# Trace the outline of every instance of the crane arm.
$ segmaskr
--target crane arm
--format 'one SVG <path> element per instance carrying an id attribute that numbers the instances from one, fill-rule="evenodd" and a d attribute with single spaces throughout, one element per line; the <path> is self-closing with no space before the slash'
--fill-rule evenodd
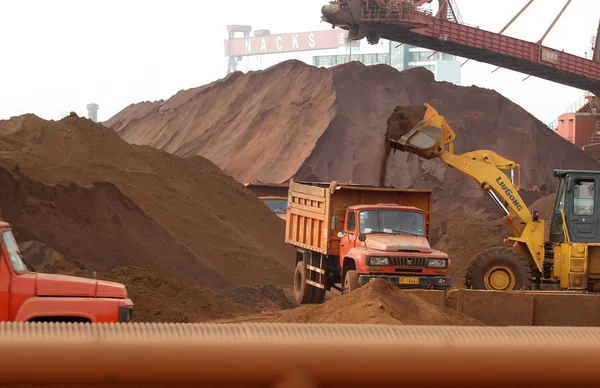
<path id="1" fill-rule="evenodd" d="M 459 154 L 454 153 L 454 144 L 455 134 L 444 118 L 433 108 L 429 104 L 425 104 L 425 112 L 421 121 L 409 128 L 394 128 L 394 122 L 412 125 L 411 121 L 393 120 L 396 111 L 388 122 L 388 131 L 386 136 L 391 148 L 415 154 L 427 159 L 437 158 L 451 168 L 477 182 L 481 189 L 488 194 L 504 214 L 503 221 L 510 229 L 513 237 L 508 240 L 515 242 L 516 247 L 526 258 L 531 257 L 541 271 L 543 259 L 544 227 L 543 220 L 538 220 L 538 214 L 532 214 L 519 194 L 520 166 L 513 161 L 504 158 L 491 150 L 480 150 Z"/>

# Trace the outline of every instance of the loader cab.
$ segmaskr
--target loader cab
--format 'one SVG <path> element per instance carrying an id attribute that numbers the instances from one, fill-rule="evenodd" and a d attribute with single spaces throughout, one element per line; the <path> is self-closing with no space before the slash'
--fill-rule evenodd
<path id="1" fill-rule="evenodd" d="M 600 219 L 598 186 L 600 182 L 600 171 L 566 170 L 554 170 L 554 176 L 559 178 L 559 185 L 551 221 L 550 236 L 550 242 L 563 242 L 567 240 L 563 229 L 567 230 L 570 241 L 575 242 L 600 242 Z M 563 227 L 563 222 L 566 222 L 566 228 Z"/>

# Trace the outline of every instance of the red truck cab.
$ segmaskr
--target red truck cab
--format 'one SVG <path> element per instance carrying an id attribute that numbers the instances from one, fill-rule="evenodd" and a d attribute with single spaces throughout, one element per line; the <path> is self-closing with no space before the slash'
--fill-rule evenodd
<path id="1" fill-rule="evenodd" d="M 432 249 L 426 235 L 424 211 L 415 207 L 392 204 L 350 206 L 346 211 L 344 231 L 338 232 L 339 246 L 340 268 L 347 268 L 343 285 L 344 291 L 349 291 L 376 278 L 382 278 L 392 282 L 401 287 L 416 288 L 448 289 L 452 283 L 449 276 L 450 264 L 447 254 Z"/>
<path id="2" fill-rule="evenodd" d="M 38 273 L 30 271 L 24 261 L 9 224 L 4 222 L 0 222 L 0 321 L 20 321 L 88 322 L 97 323 L 120 322 L 128 322 L 132 320 L 133 302 L 128 297 L 126 287 L 122 284 L 99 280 L 69 276 Z"/>

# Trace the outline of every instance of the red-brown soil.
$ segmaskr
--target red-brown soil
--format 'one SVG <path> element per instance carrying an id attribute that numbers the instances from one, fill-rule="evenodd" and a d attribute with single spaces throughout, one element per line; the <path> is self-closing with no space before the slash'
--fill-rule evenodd
<path id="1" fill-rule="evenodd" d="M 141 320 L 180 321 L 196 321 L 290 306 L 281 291 L 270 285 L 288 284 L 293 269 L 294 251 L 283 242 L 283 222 L 241 184 L 223 173 L 211 162 L 201 157 L 183 158 L 145 146 L 133 146 L 124 141 L 112 130 L 82 118 L 71 116 L 58 121 L 45 121 L 31 114 L 0 122 L 0 217 L 12 224 L 18 240 L 22 242 L 28 258 L 37 270 L 91 277 L 96 271 L 98 278 L 124 282 L 136 306 L 136 317 Z"/>
<path id="2" fill-rule="evenodd" d="M 230 318 L 243 314 L 249 314 L 262 310 L 254 306 L 246 306 L 238 302 L 224 293 L 201 285 L 179 280 L 144 268 L 123 266 L 118 266 L 109 271 L 96 273 L 97 278 L 120 282 L 127 286 L 128 295 L 135 303 L 134 317 L 137 322 L 193 322 L 221 318 Z M 91 277 L 95 274 L 86 269 L 85 263 L 67 258 L 44 243 L 33 241 L 29 241 L 20 244 L 21 249 L 28 263 L 40 272 L 76 276 Z"/>
<path id="3" fill-rule="evenodd" d="M 184 159 L 149 147 L 132 146 L 121 139 L 111 130 L 84 118 L 70 117 L 55 122 L 42 120 L 31 114 L 0 122 L 0 203 L 3 218 L 12 223 L 20 235 L 20 241 L 35 240 L 45 242 L 67 257 L 78 259 L 94 270 L 104 270 L 119 266 L 139 266 L 177 278 L 198 281 L 206 285 L 286 283 L 293 264 L 293 252 L 283 241 L 283 222 L 239 183 L 224 174 L 212 163 L 200 157 Z"/>
<path id="4" fill-rule="evenodd" d="M 456 152 L 488 148 L 521 164 L 523 187 L 544 186 L 554 190 L 553 168 L 597 168 L 598 163 L 555 134 L 528 113 L 494 91 L 435 82 L 430 72 L 420 68 L 400 73 L 386 66 L 367 67 L 355 62 L 326 71 L 291 60 L 262 72 L 236 73 L 209 85 L 180 92 L 168 100 L 131 105 L 107 122 L 118 133 L 75 116 L 51 123 L 28 114 L 0 123 L 0 216 L 14 225 L 20 241 L 29 241 L 26 256 L 44 270 L 88 276 L 95 270 L 100 278 L 125 282 L 137 307 L 137 319 L 160 321 L 193 321 L 253 316 L 249 320 L 293 322 L 387 323 L 394 324 L 479 324 L 452 311 L 443 310 L 383 282 L 375 282 L 351 294 L 332 298 L 325 304 L 271 313 L 291 306 L 282 291 L 268 284 L 290 285 L 294 252 L 283 242 L 283 222 L 239 183 L 221 172 L 220 167 L 239 181 L 284 182 L 290 178 L 376 184 L 380 173 L 386 121 L 395 106 L 428 103 L 444 115 L 457 134 Z M 467 262 L 480 250 L 501 243 L 507 232 L 496 213 L 490 211 L 475 183 L 433 160 L 421 160 L 416 156 L 398 152 L 390 156 L 385 183 L 400 187 L 428 187 L 437 189 L 434 219 L 438 228 L 445 221 L 448 236 L 443 243 L 453 262 L 454 285 L 461 286 Z M 43 242 L 61 254 L 43 251 L 36 241 Z M 131 143 L 149 145 L 163 150 L 127 144 L 119 136 Z M 269 313 L 251 316 L 256 310 Z"/>
<path id="5" fill-rule="evenodd" d="M 287 61 L 264 71 L 233 74 L 224 79 L 205 86 L 180 92 L 165 102 L 143 103 L 130 106 L 105 123 L 128 141 L 137 144 L 148 144 L 179 155 L 204 155 L 240 181 L 283 182 L 292 177 L 296 179 L 351 181 L 355 183 L 377 184 L 382 172 L 382 159 L 388 150 L 384 142 L 388 119 L 396 106 L 430 104 L 445 117 L 456 133 L 455 152 L 460 153 L 480 149 L 490 149 L 521 164 L 521 186 L 525 188 L 541 187 L 551 191 L 557 187 L 552 168 L 577 168 L 598 169 L 598 163 L 573 145 L 557 135 L 520 107 L 494 91 L 476 87 L 462 87 L 434 80 L 431 72 L 421 68 L 399 72 L 387 66 L 365 66 L 356 62 L 328 69 L 315 68 L 296 61 Z M 444 245 L 453 260 L 454 285 L 460 286 L 464 283 L 463 273 L 468 262 L 479 250 L 499 244 L 509 235 L 497 211 L 475 182 L 448 168 L 436 160 L 424 160 L 415 155 L 392 151 L 385 172 L 386 178 L 383 183 L 397 187 L 434 188 L 435 209 L 434 222 L 438 228 L 445 222 L 448 236 Z M 539 196 L 537 192 L 523 190 L 524 200 L 530 204 Z M 415 117 L 408 112 L 406 121 L 412 123 Z"/>
<path id="6" fill-rule="evenodd" d="M 402 325 L 462 325 L 467 326 L 483 324 L 467 316 L 449 308 L 441 308 L 430 303 L 413 294 L 407 293 L 392 284 L 381 279 L 377 279 L 351 293 L 333 298 L 322 305 L 307 305 L 295 309 L 267 314 L 244 316 L 231 320 L 223 320 L 219 322 L 267 322 L 290 323 L 328 323 L 351 324 L 379 324 Z"/>
<path id="7" fill-rule="evenodd" d="M 524 188 L 546 185 L 549 190 L 557 188 L 552 173 L 552 168 L 598 168 L 598 163 L 573 145 L 554 133 L 522 108 L 494 91 L 476 87 L 462 87 L 443 82 L 435 82 L 432 73 L 420 67 L 402 72 L 384 65 L 368 67 L 356 62 L 327 69 L 312 67 L 297 61 L 287 61 L 264 71 L 232 74 L 224 79 L 202 87 L 181 91 L 164 102 L 139 104 L 128 107 L 105 123 L 133 144 L 147 144 L 182 156 L 203 155 L 243 183 L 254 181 L 277 183 L 288 179 L 352 181 L 356 183 L 378 184 L 387 120 L 396 106 L 429 103 L 446 118 L 456 133 L 456 152 L 465 152 L 477 149 L 489 149 L 521 164 L 521 183 Z M 386 183 L 398 187 L 431 187 L 459 196 L 478 197 L 482 194 L 478 185 L 435 160 L 421 160 L 415 155 L 393 151 L 388 165 Z"/>

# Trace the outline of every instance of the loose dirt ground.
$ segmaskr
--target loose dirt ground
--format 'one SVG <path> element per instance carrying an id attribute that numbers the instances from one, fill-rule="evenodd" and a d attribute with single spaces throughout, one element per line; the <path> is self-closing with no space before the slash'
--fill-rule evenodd
<path id="1" fill-rule="evenodd" d="M 403 325 L 483 325 L 482 323 L 451 309 L 438 307 L 413 294 L 403 291 L 386 281 L 378 279 L 348 294 L 333 298 L 321 305 L 307 305 L 291 310 L 272 313 L 239 317 L 231 320 L 221 320 L 217 322 L 260 322 L 303 323 L 380 324 Z"/>
<path id="2" fill-rule="evenodd" d="M 280 297 L 261 290 L 264 285 L 287 285 L 293 267 L 294 251 L 284 243 L 282 221 L 242 185 L 223 173 L 211 162 L 201 157 L 183 158 L 145 146 L 133 146 L 124 141 L 112 130 L 83 118 L 67 117 L 58 121 L 45 121 L 31 114 L 0 122 L 0 200 L 1 218 L 11 223 L 20 243 L 30 242 L 39 258 L 39 269 L 92 277 L 94 270 L 100 278 L 125 282 L 136 304 L 137 316 L 145 320 L 163 320 L 186 321 L 227 316 L 285 306 Z M 52 250 L 39 249 L 40 243 Z"/>

